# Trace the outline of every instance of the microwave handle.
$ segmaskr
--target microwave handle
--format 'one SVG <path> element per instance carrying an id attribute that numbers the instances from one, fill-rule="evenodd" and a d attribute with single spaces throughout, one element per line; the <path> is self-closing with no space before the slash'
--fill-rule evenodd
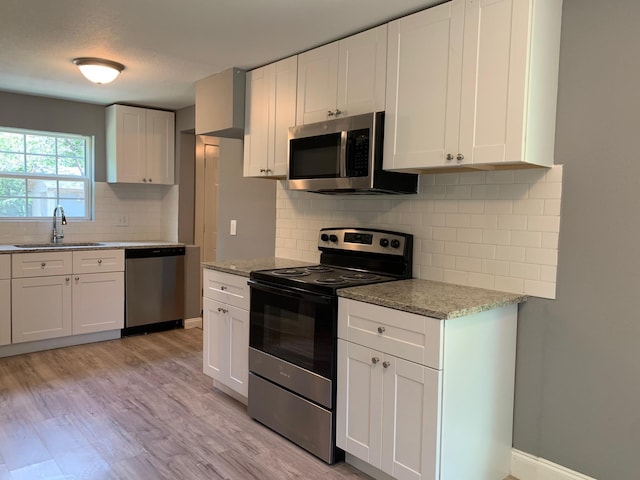
<path id="1" fill-rule="evenodd" d="M 342 130 L 341 133 L 340 157 L 340 178 L 346 178 L 347 174 L 347 157 L 346 153 L 347 147 L 347 141 L 348 133 L 346 130 Z"/>
<path id="2" fill-rule="evenodd" d="M 334 297 L 325 295 L 305 292 L 297 289 L 284 287 L 274 287 L 253 281 L 249 279 L 248 283 L 251 289 L 255 289 L 276 295 L 291 297 L 317 303 L 328 303 L 333 301 Z"/>

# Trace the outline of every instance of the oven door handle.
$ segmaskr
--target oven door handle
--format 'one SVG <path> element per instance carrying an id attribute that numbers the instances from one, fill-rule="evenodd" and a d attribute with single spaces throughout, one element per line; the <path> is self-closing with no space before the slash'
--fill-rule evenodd
<path id="1" fill-rule="evenodd" d="M 277 287 L 266 285 L 249 279 L 248 283 L 250 288 L 259 290 L 276 295 L 291 297 L 317 303 L 329 303 L 334 301 L 335 297 L 314 293 L 310 293 L 299 289 L 288 287 Z"/>

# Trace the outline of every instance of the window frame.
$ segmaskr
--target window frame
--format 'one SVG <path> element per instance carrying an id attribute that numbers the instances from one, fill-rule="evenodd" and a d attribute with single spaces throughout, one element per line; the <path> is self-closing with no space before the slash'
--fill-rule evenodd
<path id="1" fill-rule="evenodd" d="M 85 176 L 74 176 L 70 175 L 37 173 L 37 174 L 0 172 L 0 179 L 7 178 L 30 180 L 65 182 L 79 182 L 85 184 L 84 216 L 76 216 L 72 214 L 66 214 L 67 217 L 76 221 L 92 221 L 94 217 L 94 190 L 95 136 L 86 134 L 48 131 L 0 126 L 0 132 L 15 133 L 25 136 L 32 135 L 84 140 L 85 146 Z M 0 222 L 51 221 L 51 216 L 0 216 Z M 57 204 L 64 204 L 65 198 L 60 198 L 60 188 L 58 183 L 56 197 L 52 198 Z M 27 153 L 26 148 L 21 152 L 0 152 L 1 153 L 16 153 L 20 155 L 46 155 Z M 23 197 L 27 201 L 30 197 L 28 190 Z M 55 157 L 57 167 L 60 157 L 56 152 Z"/>

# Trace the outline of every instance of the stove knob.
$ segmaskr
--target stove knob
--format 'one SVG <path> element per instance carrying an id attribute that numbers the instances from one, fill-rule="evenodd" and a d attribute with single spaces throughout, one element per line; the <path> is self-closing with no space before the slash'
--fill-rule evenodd
<path id="1" fill-rule="evenodd" d="M 389 240 L 385 238 L 381 238 L 383 239 L 380 239 L 379 243 L 381 247 L 385 247 L 385 248 L 389 246 Z"/>
<path id="2" fill-rule="evenodd" d="M 329 236 L 329 240 L 332 242 L 336 242 L 338 241 L 338 237 L 336 235 L 332 234 Z"/>
<path id="3" fill-rule="evenodd" d="M 399 248 L 400 246 L 400 241 L 396 239 L 395 239 L 391 241 L 391 247 L 394 248 Z"/>
<path id="4" fill-rule="evenodd" d="M 329 235 L 328 235 L 325 233 L 321 234 L 321 237 L 320 237 L 323 242 L 325 242 L 329 240 Z"/>

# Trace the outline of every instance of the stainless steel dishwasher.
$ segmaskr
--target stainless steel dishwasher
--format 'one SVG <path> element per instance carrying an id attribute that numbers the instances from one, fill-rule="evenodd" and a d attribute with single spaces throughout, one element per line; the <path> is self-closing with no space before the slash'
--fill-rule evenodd
<path id="1" fill-rule="evenodd" d="M 147 247 L 143 248 L 125 249 L 125 327 L 122 332 L 123 335 L 143 333 L 182 326 L 184 311 L 184 269 L 185 247 Z"/>

